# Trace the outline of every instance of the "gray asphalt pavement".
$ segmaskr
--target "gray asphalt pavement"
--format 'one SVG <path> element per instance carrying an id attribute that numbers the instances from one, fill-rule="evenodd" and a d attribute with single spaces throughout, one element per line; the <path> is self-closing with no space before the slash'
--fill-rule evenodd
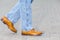
<path id="1" fill-rule="evenodd" d="M 0 21 L 0 40 L 60 40 L 60 0 L 34 0 L 34 2 L 32 4 L 32 16 L 33 26 L 36 30 L 41 31 L 44 33 L 42 36 L 23 36 L 21 35 L 21 31 L 20 20 L 15 24 L 15 28 L 18 30 L 18 33 L 14 33 L 9 30 L 6 25 L 5 25 Z M 16 4 L 17 0 L 0 0 L 0 18 L 1 20 L 1 17 L 7 14 L 15 4 Z"/>

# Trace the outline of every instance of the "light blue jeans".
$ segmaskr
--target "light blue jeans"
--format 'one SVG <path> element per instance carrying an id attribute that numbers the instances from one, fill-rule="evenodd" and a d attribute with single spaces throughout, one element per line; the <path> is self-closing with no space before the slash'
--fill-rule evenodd
<path id="1" fill-rule="evenodd" d="M 6 16 L 14 25 L 20 18 L 21 20 L 22 30 L 24 30 L 28 31 L 32 29 L 33 28 L 32 25 L 32 13 L 31 6 L 32 0 L 18 0 L 18 1 L 15 6 L 11 9 L 11 12 L 10 10 Z"/>

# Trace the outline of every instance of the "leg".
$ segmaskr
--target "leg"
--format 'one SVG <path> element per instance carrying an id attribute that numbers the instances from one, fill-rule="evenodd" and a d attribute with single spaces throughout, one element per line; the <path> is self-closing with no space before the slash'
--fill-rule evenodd
<path id="1" fill-rule="evenodd" d="M 21 0 L 20 3 L 21 4 L 20 7 L 20 13 L 22 24 L 22 34 L 25 35 L 41 35 L 42 33 L 43 32 L 38 32 L 33 29 L 32 24 L 32 17 L 31 4 L 31 0 Z"/>
<path id="2" fill-rule="evenodd" d="M 17 30 L 13 27 L 15 26 L 13 24 L 17 22 L 20 17 L 20 9 L 19 0 L 18 3 L 11 9 L 12 10 L 8 12 L 8 14 L 1 19 L 3 23 L 5 23 L 11 31 L 15 32 L 16 34 Z"/>
<path id="3" fill-rule="evenodd" d="M 11 12 L 10 10 L 6 16 L 13 24 L 17 22 L 20 17 L 20 9 L 19 0 L 16 5 L 11 9 Z"/>
<path id="4" fill-rule="evenodd" d="M 21 15 L 20 13 L 22 24 L 22 30 L 26 30 L 27 31 L 32 29 L 32 17 L 31 13 L 32 15 L 31 8 L 31 0 L 20 0 L 20 11 Z"/>

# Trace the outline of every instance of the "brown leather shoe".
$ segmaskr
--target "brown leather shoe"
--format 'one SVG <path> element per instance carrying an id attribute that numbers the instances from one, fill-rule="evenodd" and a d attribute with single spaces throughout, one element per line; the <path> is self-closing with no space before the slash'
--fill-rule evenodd
<path id="1" fill-rule="evenodd" d="M 26 35 L 37 36 L 42 35 L 42 32 L 37 32 L 37 31 L 33 29 L 29 31 L 22 31 L 22 35 Z"/>
<path id="2" fill-rule="evenodd" d="M 17 31 L 14 27 L 13 23 L 7 19 L 8 18 L 4 16 L 1 20 L 3 23 L 7 25 L 10 30 L 16 33 Z"/>

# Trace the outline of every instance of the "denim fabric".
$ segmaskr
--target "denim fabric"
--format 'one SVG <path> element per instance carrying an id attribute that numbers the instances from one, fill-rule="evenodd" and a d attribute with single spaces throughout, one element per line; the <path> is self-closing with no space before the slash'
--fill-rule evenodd
<path id="1" fill-rule="evenodd" d="M 6 16 L 14 25 L 20 18 L 21 20 L 22 30 L 24 30 L 28 31 L 32 29 L 33 28 L 32 25 L 32 14 L 31 5 L 31 1 L 33 0 L 18 0 L 17 4 L 11 9 L 11 12 L 10 10 Z"/>
<path id="2" fill-rule="evenodd" d="M 31 4 L 33 1 L 35 0 L 31 0 Z"/>
<path id="3" fill-rule="evenodd" d="M 14 7 L 10 10 L 6 16 L 13 24 L 17 22 L 20 17 L 20 2 L 18 1 Z"/>

